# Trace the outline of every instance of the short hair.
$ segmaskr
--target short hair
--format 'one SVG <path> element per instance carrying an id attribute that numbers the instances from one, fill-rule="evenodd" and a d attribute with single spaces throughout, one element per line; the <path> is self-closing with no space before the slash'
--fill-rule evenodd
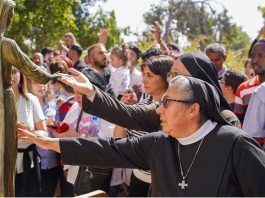
<path id="1" fill-rule="evenodd" d="M 80 45 L 75 44 L 71 46 L 70 50 L 72 50 L 76 51 L 79 57 L 81 57 L 83 49 L 82 48 Z"/>
<path id="2" fill-rule="evenodd" d="M 105 47 L 105 45 L 101 43 L 96 43 L 91 45 L 90 45 L 87 50 L 87 55 L 90 56 L 91 56 L 93 51 L 94 51 L 95 48 L 103 46 Z"/>
<path id="3" fill-rule="evenodd" d="M 155 48 L 151 48 L 147 50 L 148 51 L 143 52 L 141 57 L 143 61 L 145 61 L 151 57 L 153 56 L 157 56 L 162 55 L 162 53 L 159 49 Z"/>
<path id="4" fill-rule="evenodd" d="M 41 54 L 45 57 L 45 55 L 50 53 L 54 52 L 54 50 L 48 47 L 46 47 L 41 50 Z"/>
<path id="5" fill-rule="evenodd" d="M 182 97 L 181 99 L 184 100 L 190 101 L 194 101 L 195 103 L 195 97 L 194 92 L 193 90 L 190 81 L 184 76 L 180 75 L 175 77 L 169 81 L 169 86 L 172 86 L 176 88 L 176 92 L 181 93 Z M 202 124 L 206 122 L 207 120 L 207 118 L 204 114 L 204 110 L 203 112 L 201 108 L 200 115 L 200 124 Z M 191 105 L 192 104 L 186 103 L 184 104 L 189 105 Z"/>
<path id="6" fill-rule="evenodd" d="M 169 86 L 177 87 L 176 91 L 182 94 L 183 98 L 180 98 L 184 100 L 194 101 L 194 93 L 190 84 L 190 81 L 185 77 L 180 75 L 176 77 L 175 77 L 169 81 Z"/>
<path id="7" fill-rule="evenodd" d="M 135 51 L 133 52 L 137 55 L 137 59 L 139 59 L 141 57 L 142 53 L 140 49 L 135 45 L 134 44 L 130 44 L 128 48 L 133 51 Z"/>
<path id="8" fill-rule="evenodd" d="M 244 82 L 248 79 L 246 75 L 240 72 L 233 70 L 230 70 L 226 71 L 226 72 L 223 77 L 224 83 L 225 81 L 225 86 L 231 86 L 233 90 L 233 93 L 236 94 L 237 89 L 240 84 Z"/>
<path id="9" fill-rule="evenodd" d="M 212 43 L 208 45 L 207 45 L 205 49 L 206 54 L 208 52 L 219 52 L 224 56 L 226 56 L 226 50 L 223 44 L 217 43 Z"/>

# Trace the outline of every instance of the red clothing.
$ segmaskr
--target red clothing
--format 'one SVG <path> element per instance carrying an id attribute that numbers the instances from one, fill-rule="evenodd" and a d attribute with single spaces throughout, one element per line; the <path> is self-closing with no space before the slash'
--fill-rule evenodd
<path id="1" fill-rule="evenodd" d="M 237 90 L 235 99 L 234 112 L 238 117 L 242 125 L 244 118 L 250 99 L 252 94 L 256 87 L 260 85 L 259 77 L 257 76 L 255 76 L 255 77 L 251 79 L 240 84 Z"/>

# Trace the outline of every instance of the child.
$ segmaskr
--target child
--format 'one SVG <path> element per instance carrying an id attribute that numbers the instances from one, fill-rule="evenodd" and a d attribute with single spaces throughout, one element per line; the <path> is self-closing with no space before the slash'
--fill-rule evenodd
<path id="1" fill-rule="evenodd" d="M 126 90 L 129 88 L 130 78 L 130 72 L 128 67 L 127 66 L 128 60 L 128 56 L 127 51 L 125 46 L 118 46 L 114 48 L 113 48 L 111 52 L 110 59 L 111 66 L 113 67 L 111 74 L 109 83 L 114 92 L 115 98 L 116 96 L 119 100 L 120 99 L 125 91 Z"/>

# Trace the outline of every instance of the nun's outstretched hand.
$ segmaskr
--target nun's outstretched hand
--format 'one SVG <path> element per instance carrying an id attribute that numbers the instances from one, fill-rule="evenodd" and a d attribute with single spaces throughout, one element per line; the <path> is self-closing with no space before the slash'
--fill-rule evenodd
<path id="1" fill-rule="evenodd" d="M 44 149 L 50 149 L 60 153 L 59 139 L 57 138 L 51 138 L 47 136 L 47 132 L 43 131 L 29 131 L 19 124 L 18 123 L 18 128 L 17 135 L 18 133 L 18 138 L 35 144 L 40 147 Z"/>
<path id="2" fill-rule="evenodd" d="M 93 86 L 86 76 L 80 72 L 72 68 L 70 68 L 69 71 L 72 74 L 70 75 L 66 74 L 62 74 L 60 78 L 58 78 L 59 81 L 67 85 L 68 85 L 79 92 L 87 96 L 88 98 L 92 96 L 94 92 L 94 90 Z"/>

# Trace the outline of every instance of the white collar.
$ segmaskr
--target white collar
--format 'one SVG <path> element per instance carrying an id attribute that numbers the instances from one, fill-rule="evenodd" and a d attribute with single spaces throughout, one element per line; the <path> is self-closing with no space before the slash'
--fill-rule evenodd
<path id="1" fill-rule="evenodd" d="M 181 145 L 187 145 L 192 144 L 202 139 L 203 138 L 215 128 L 217 124 L 217 122 L 212 122 L 211 120 L 207 120 L 196 132 L 189 136 L 184 138 L 177 138 L 177 139 Z"/>

